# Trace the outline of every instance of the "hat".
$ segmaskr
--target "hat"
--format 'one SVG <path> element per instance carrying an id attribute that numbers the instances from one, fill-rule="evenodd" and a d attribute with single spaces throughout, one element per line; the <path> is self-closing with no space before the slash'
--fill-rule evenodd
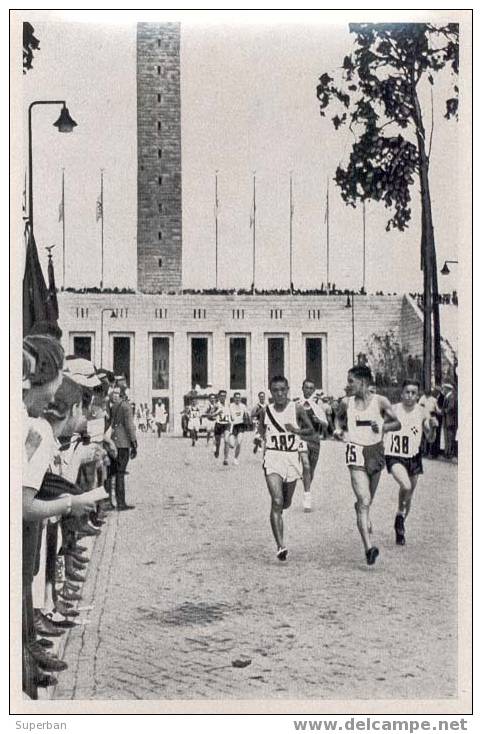
<path id="1" fill-rule="evenodd" d="M 29 380 L 31 386 L 40 386 L 48 383 L 55 379 L 62 368 L 64 357 L 64 352 L 60 342 L 51 336 L 41 335 L 32 335 L 24 337 L 23 344 L 23 349 L 28 360 L 24 360 L 25 367 L 30 370 L 30 374 L 23 375 L 24 379 Z"/>
<path id="2" fill-rule="evenodd" d="M 101 382 L 97 376 L 95 367 L 92 362 L 86 359 L 73 356 L 68 356 L 65 361 L 64 374 L 67 376 L 78 385 L 88 389 L 92 389 L 101 385 Z"/>

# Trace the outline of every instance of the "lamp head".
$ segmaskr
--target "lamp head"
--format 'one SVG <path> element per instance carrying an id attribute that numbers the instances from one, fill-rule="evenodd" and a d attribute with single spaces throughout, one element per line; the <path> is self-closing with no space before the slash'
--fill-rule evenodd
<path id="1" fill-rule="evenodd" d="M 64 106 L 61 111 L 60 115 L 57 121 L 53 125 L 57 127 L 59 132 L 67 133 L 68 132 L 72 132 L 74 128 L 77 124 L 70 116 L 68 108 Z"/>
<path id="2" fill-rule="evenodd" d="M 446 260 L 440 272 L 444 275 L 448 275 L 450 272 L 450 270 L 448 266 Z"/>

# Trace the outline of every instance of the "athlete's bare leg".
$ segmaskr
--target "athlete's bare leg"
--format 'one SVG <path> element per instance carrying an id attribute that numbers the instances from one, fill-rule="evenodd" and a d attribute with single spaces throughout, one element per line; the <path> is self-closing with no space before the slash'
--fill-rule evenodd
<path id="1" fill-rule="evenodd" d="M 273 534 L 278 550 L 284 548 L 283 531 L 283 510 L 290 507 L 292 499 L 296 486 L 296 482 L 283 483 L 282 476 L 275 473 L 267 475 L 266 479 L 271 498 L 271 502 L 270 521 Z"/>
<path id="2" fill-rule="evenodd" d="M 418 475 L 410 477 L 404 466 L 399 463 L 392 464 L 391 471 L 392 475 L 399 486 L 399 494 L 398 513 L 404 516 L 404 520 L 408 515 L 410 510 L 413 493 L 416 487 L 418 479 Z"/>
<path id="3" fill-rule="evenodd" d="M 223 436 L 224 444 L 224 464 L 228 464 L 229 449 L 230 451 L 229 440 L 229 429 L 224 432 Z"/>
<path id="4" fill-rule="evenodd" d="M 236 438 L 235 451 L 234 456 L 236 460 L 238 460 L 240 454 L 242 442 L 243 433 L 241 432 L 237 434 Z"/>
<path id="5" fill-rule="evenodd" d="M 358 467 L 349 467 L 352 487 L 356 497 L 356 502 L 355 506 L 357 517 L 357 526 L 366 552 L 370 549 L 371 545 L 369 534 L 369 511 L 372 499 L 370 488 L 370 481 L 366 472 L 362 469 Z"/>
<path id="6" fill-rule="evenodd" d="M 300 452 L 300 457 L 302 465 L 303 479 L 304 492 L 309 493 L 311 489 L 312 475 L 309 459 L 307 450 Z"/>

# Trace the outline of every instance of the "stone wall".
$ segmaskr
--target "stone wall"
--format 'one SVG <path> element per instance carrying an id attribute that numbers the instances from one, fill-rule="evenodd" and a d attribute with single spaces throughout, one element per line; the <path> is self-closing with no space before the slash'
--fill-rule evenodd
<path id="1" fill-rule="evenodd" d="M 183 396 L 191 389 L 190 360 L 190 336 L 207 335 L 209 342 L 209 378 L 215 389 L 229 386 L 229 336 L 247 335 L 247 389 L 244 393 L 249 405 L 253 403 L 258 391 L 267 387 L 266 339 L 268 335 L 283 335 L 286 340 L 286 374 L 292 386 L 292 394 L 298 394 L 305 374 L 305 336 L 320 336 L 322 340 L 323 363 L 322 368 L 323 388 L 326 394 L 343 395 L 347 371 L 352 364 L 352 309 L 346 307 L 346 296 L 221 296 L 181 295 L 177 296 L 137 294 L 113 295 L 91 295 L 59 293 L 60 325 L 64 332 L 64 346 L 68 352 L 72 352 L 74 335 L 86 334 L 92 336 L 93 358 L 97 365 L 112 369 L 112 344 L 114 335 L 128 335 L 131 339 L 131 397 L 138 402 L 149 402 L 153 396 L 151 372 L 151 341 L 153 336 L 168 336 L 170 340 L 171 381 L 169 398 L 175 429 L 179 429 L 179 414 L 183 406 Z M 392 328 L 400 339 L 402 297 L 355 296 L 354 315 L 355 355 L 366 348 L 366 342 L 373 333 L 384 333 Z"/>
<path id="2" fill-rule="evenodd" d="M 180 23 L 139 23 L 137 33 L 137 128 L 138 150 L 138 214 L 137 237 L 138 263 L 138 288 L 143 292 L 154 292 L 180 289 L 182 274 L 182 201 L 181 178 L 181 111 L 180 88 Z"/>

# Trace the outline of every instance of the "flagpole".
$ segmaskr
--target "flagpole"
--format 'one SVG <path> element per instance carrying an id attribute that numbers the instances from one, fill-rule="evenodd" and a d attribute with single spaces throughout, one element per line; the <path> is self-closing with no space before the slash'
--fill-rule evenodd
<path id="1" fill-rule="evenodd" d="M 255 289 L 255 276 L 256 254 L 256 176 L 253 172 L 253 269 L 252 284 L 252 288 L 253 294 Z"/>
<path id="2" fill-rule="evenodd" d="M 329 180 L 327 177 L 327 183 L 326 206 L 326 236 L 327 240 L 326 247 L 326 257 L 327 265 L 326 263 L 327 283 L 327 289 L 329 293 L 330 276 L 329 259 L 330 252 L 329 245 L 329 186 Z"/>
<path id="3" fill-rule="evenodd" d="M 100 195 L 101 209 L 101 274 L 100 289 L 103 290 L 104 270 L 104 212 L 103 189 L 103 169 L 101 169 L 101 191 Z"/>
<path id="4" fill-rule="evenodd" d="M 216 169 L 215 176 L 215 285 L 216 291 L 218 288 L 218 172 Z"/>
<path id="5" fill-rule="evenodd" d="M 365 201 L 362 202 L 363 224 L 363 291 L 365 291 L 366 281 L 366 210 Z"/>
<path id="6" fill-rule="evenodd" d="M 62 198 L 61 202 L 62 212 L 62 254 L 63 252 L 62 290 L 66 289 L 65 288 L 66 264 L 66 258 L 65 235 L 65 190 L 64 173 L 65 169 L 62 167 Z"/>
<path id="7" fill-rule="evenodd" d="M 292 252 L 292 230 L 293 208 L 293 203 L 292 180 L 292 175 L 290 172 L 290 237 L 289 241 L 290 245 L 290 293 L 293 289 L 293 273 Z"/>

